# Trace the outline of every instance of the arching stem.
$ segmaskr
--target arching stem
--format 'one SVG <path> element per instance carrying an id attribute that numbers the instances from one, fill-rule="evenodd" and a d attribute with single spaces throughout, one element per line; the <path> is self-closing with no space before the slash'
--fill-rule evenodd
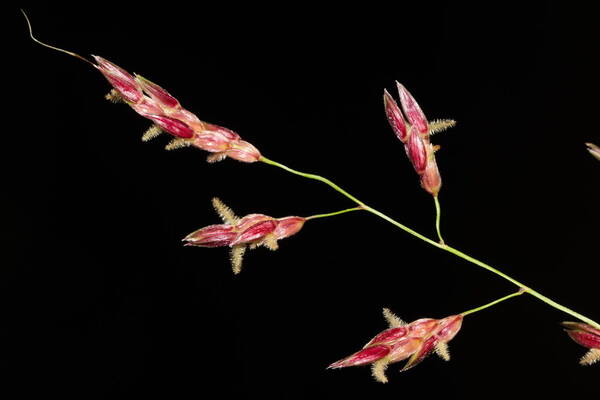
<path id="1" fill-rule="evenodd" d="M 425 236 L 404 225 L 381 212 L 367 205 L 328 179 L 318 175 L 306 173 L 295 170 L 275 161 L 269 159 L 263 156 L 260 160 L 265 163 L 285 170 L 293 174 L 322 182 L 356 203 L 359 208 L 372 213 L 403 230 L 408 233 L 433 246 L 451 253 L 467 261 L 499 276 L 519 287 L 520 291 L 525 292 L 537 298 L 550 306 L 574 317 L 600 330 L 600 324 L 589 318 L 543 295 L 535 290 L 493 267 L 462 252 L 454 248 L 443 243 L 440 243 Z"/>

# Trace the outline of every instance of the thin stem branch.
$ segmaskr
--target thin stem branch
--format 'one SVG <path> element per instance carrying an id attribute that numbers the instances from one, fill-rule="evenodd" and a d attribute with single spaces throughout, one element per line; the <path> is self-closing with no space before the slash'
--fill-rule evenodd
<path id="1" fill-rule="evenodd" d="M 260 160 L 261 161 L 267 164 L 275 166 L 297 175 L 307 178 L 317 180 L 327 184 L 334 189 L 359 205 L 363 209 L 372 213 L 375 214 L 414 236 L 431 244 L 437 247 L 441 247 L 441 245 L 434 241 L 422 235 L 408 227 L 396 221 L 375 209 L 371 208 L 361 201 L 338 186 L 328 179 L 315 174 L 306 173 L 299 171 L 293 169 L 275 161 L 266 158 L 263 155 Z"/>
<path id="2" fill-rule="evenodd" d="M 330 180 L 319 175 L 306 173 L 295 170 L 275 161 L 262 157 L 260 161 L 283 169 L 293 174 L 323 182 L 356 203 L 362 209 L 372 213 L 412 235 L 433 246 L 451 253 L 461 258 L 501 277 L 519 287 L 521 291 L 526 292 L 542 301 L 550 306 L 574 317 L 600 330 L 600 324 L 589 318 L 573 310 L 554 301 L 506 274 L 487 264 L 443 243 L 439 243 L 419 233 L 377 210 L 368 206 L 364 203 L 338 186 Z"/>
<path id="3" fill-rule="evenodd" d="M 79 59 L 95 67 L 95 64 L 89 60 L 73 52 L 53 46 L 43 42 L 34 37 L 32 27 L 29 19 L 27 15 L 22 8 L 21 11 L 25 18 L 27 23 L 31 39 L 35 42 L 43 46 L 59 52 L 61 52 L 71 56 Z"/>
<path id="4" fill-rule="evenodd" d="M 327 184 L 335 190 L 339 192 L 350 199 L 362 207 L 365 204 L 350 194 L 328 179 L 314 174 L 305 173 L 295 170 L 284 165 L 280 163 L 271 160 L 261 155 L 260 161 L 270 165 L 276 166 L 294 174 L 302 176 L 311 179 L 317 180 Z"/>
<path id="5" fill-rule="evenodd" d="M 444 241 L 441 234 L 440 225 L 441 210 L 439 201 L 438 196 L 433 196 L 436 210 L 436 229 L 439 240 L 439 243 L 443 245 Z"/>
<path id="6" fill-rule="evenodd" d="M 329 213 L 319 214 L 314 215 L 304 218 L 307 220 L 322 218 L 334 216 L 354 211 L 362 210 L 364 209 L 360 206 L 358 207 L 350 208 L 334 212 Z"/>
<path id="7" fill-rule="evenodd" d="M 470 314 L 477 312 L 492 306 L 516 296 L 523 294 L 526 290 L 522 289 L 518 291 L 483 305 L 469 310 L 462 313 L 461 314 L 463 317 Z"/>

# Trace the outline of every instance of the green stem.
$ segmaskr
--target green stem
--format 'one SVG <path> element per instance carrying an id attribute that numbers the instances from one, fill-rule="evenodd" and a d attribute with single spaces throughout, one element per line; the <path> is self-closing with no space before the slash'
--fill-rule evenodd
<path id="1" fill-rule="evenodd" d="M 433 197 L 434 199 L 435 206 L 436 210 L 436 229 L 439 240 L 439 243 L 443 245 L 444 241 L 441 234 L 440 225 L 441 210 L 439 200 L 437 195 Z"/>
<path id="2" fill-rule="evenodd" d="M 501 298 L 495 300 L 491 302 L 475 308 L 469 310 L 462 313 L 461 314 L 463 317 L 470 314 L 480 311 L 487 308 L 504 301 L 513 297 L 518 296 L 524 293 L 525 293 L 526 290 L 520 290 L 518 291 L 510 294 Z"/>
<path id="3" fill-rule="evenodd" d="M 445 250 L 453 254 L 485 269 L 505 279 L 519 287 L 531 295 L 551 306 L 595 327 L 595 328 L 600 329 L 600 324 L 589 318 L 556 302 L 504 273 L 460 251 L 449 246 L 446 245 L 441 247 Z"/>
<path id="4" fill-rule="evenodd" d="M 314 215 L 304 218 L 307 220 L 321 218 L 339 215 L 345 213 L 354 211 L 363 210 L 363 208 L 359 206 L 359 207 L 350 208 L 334 212 L 321 214 Z"/>
<path id="5" fill-rule="evenodd" d="M 439 243 L 417 232 L 375 209 L 370 207 L 338 186 L 328 179 L 315 174 L 311 174 L 298 171 L 264 157 L 261 157 L 260 161 L 283 169 L 289 172 L 303 177 L 320 181 L 328 185 L 351 200 L 358 204 L 359 208 L 363 209 L 376 215 L 412 235 L 435 247 L 449 252 L 459 257 L 491 272 L 518 286 L 521 290 L 526 292 L 547 304 L 588 324 L 600 330 L 600 324 L 554 301 L 495 268 L 466 254 L 443 243 Z"/>
<path id="6" fill-rule="evenodd" d="M 295 170 L 284 165 L 280 163 L 271 160 L 261 155 L 260 161 L 270 165 L 276 166 L 294 174 L 299 175 L 303 177 L 320 181 L 327 184 L 335 190 L 339 192 L 350 199 L 356 203 L 360 206 L 363 206 L 364 204 L 356 198 L 350 194 L 328 179 L 314 174 L 305 173 Z"/>

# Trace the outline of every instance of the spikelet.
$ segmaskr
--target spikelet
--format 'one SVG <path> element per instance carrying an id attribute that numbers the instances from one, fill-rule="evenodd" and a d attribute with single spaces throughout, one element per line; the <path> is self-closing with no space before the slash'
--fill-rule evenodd
<path id="1" fill-rule="evenodd" d="M 113 103 L 125 103 L 124 99 L 122 97 L 115 89 L 111 89 L 111 91 L 105 95 L 105 99 Z"/>
<path id="2" fill-rule="evenodd" d="M 163 132 L 161 128 L 157 125 L 153 125 L 147 129 L 144 133 L 141 139 L 144 142 L 146 142 L 157 137 L 158 136 Z"/>
<path id="3" fill-rule="evenodd" d="M 583 365 L 591 365 L 595 363 L 600 360 L 600 349 L 592 348 L 580 359 L 580 364 Z"/>
<path id="4" fill-rule="evenodd" d="M 246 247 L 245 245 L 236 245 L 231 249 L 230 254 L 230 258 L 232 266 L 233 273 L 235 274 L 239 274 L 241 270 L 243 257 L 244 253 L 245 253 Z"/>
<path id="5" fill-rule="evenodd" d="M 216 197 L 212 199 L 212 204 L 217 213 L 225 223 L 231 225 L 235 225 L 238 223 L 239 219 L 230 208 L 223 203 L 219 198 Z"/>
<path id="6" fill-rule="evenodd" d="M 439 120 L 434 120 L 430 122 L 429 122 L 428 126 L 430 135 L 434 135 L 435 134 L 443 131 L 456 125 L 456 121 L 455 120 L 445 119 L 441 119 L 443 120 L 437 119 Z"/>
<path id="7" fill-rule="evenodd" d="M 173 150 L 182 148 L 190 146 L 191 142 L 188 140 L 181 138 L 176 138 L 172 140 L 165 146 L 165 150 Z"/>
<path id="8" fill-rule="evenodd" d="M 387 383 L 388 381 L 387 376 L 386 378 L 385 372 L 389 364 L 389 360 L 386 358 L 384 358 L 379 360 L 372 364 L 371 369 L 372 376 L 379 382 L 382 383 Z"/>
<path id="9" fill-rule="evenodd" d="M 390 310 L 387 308 L 383 308 L 383 314 L 390 327 L 390 328 L 394 328 L 401 327 L 407 325 L 404 321 L 397 316 Z"/>

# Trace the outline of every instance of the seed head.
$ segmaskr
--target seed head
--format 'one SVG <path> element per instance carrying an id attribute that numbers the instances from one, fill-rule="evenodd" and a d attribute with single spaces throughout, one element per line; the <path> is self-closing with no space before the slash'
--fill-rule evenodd
<path id="1" fill-rule="evenodd" d="M 218 198 L 213 198 L 213 204 L 214 208 L 222 219 L 225 224 L 215 225 L 210 225 L 192 232 L 183 239 L 186 246 L 210 247 L 231 247 L 230 258 L 235 275 L 241 271 L 242 258 L 247 247 L 251 249 L 262 246 L 275 251 L 278 247 L 278 240 L 291 236 L 301 229 L 306 219 L 301 217 L 294 216 L 279 218 L 275 218 L 262 214 L 250 214 L 240 218 Z"/>
<path id="2" fill-rule="evenodd" d="M 331 364 L 328 368 L 332 369 L 371 364 L 373 377 L 378 381 L 384 383 L 388 381 L 385 372 L 388 365 L 397 362 L 408 359 L 402 370 L 403 371 L 413 367 L 434 351 L 446 361 L 450 358 L 447 344 L 457 334 L 461 327 L 463 317 L 459 315 L 450 316 L 439 320 L 429 318 L 416 320 L 409 324 L 404 323 L 388 309 L 384 309 L 384 315 L 390 327 L 377 335 L 366 344 L 363 349 L 343 359 Z"/>
<path id="3" fill-rule="evenodd" d="M 437 196 L 441 186 L 441 177 L 435 159 L 435 153 L 436 147 L 430 144 L 430 135 L 444 130 L 455 125 L 455 120 L 437 120 L 429 123 L 417 102 L 404 86 L 396 82 L 400 100 L 401 108 L 388 92 L 384 89 L 384 106 L 387 118 L 393 131 L 403 144 L 407 155 L 410 161 L 420 178 L 421 186 L 433 196 Z"/>
<path id="4" fill-rule="evenodd" d="M 245 162 L 257 162 L 261 157 L 260 152 L 251 144 L 241 139 L 238 134 L 226 128 L 201 121 L 196 115 L 183 108 L 178 100 L 162 87 L 140 75 L 132 75 L 122 68 L 101 57 L 93 56 L 98 64 L 93 64 L 106 78 L 113 87 L 107 98 L 113 101 L 123 101 L 142 116 L 151 120 L 160 130 L 168 133 L 180 139 L 167 145 L 168 150 L 190 146 L 196 147 L 212 153 L 208 158 L 208 162 L 216 162 L 228 157 Z M 141 140 L 146 141 L 156 136 L 156 131 L 149 131 L 144 134 Z"/>

